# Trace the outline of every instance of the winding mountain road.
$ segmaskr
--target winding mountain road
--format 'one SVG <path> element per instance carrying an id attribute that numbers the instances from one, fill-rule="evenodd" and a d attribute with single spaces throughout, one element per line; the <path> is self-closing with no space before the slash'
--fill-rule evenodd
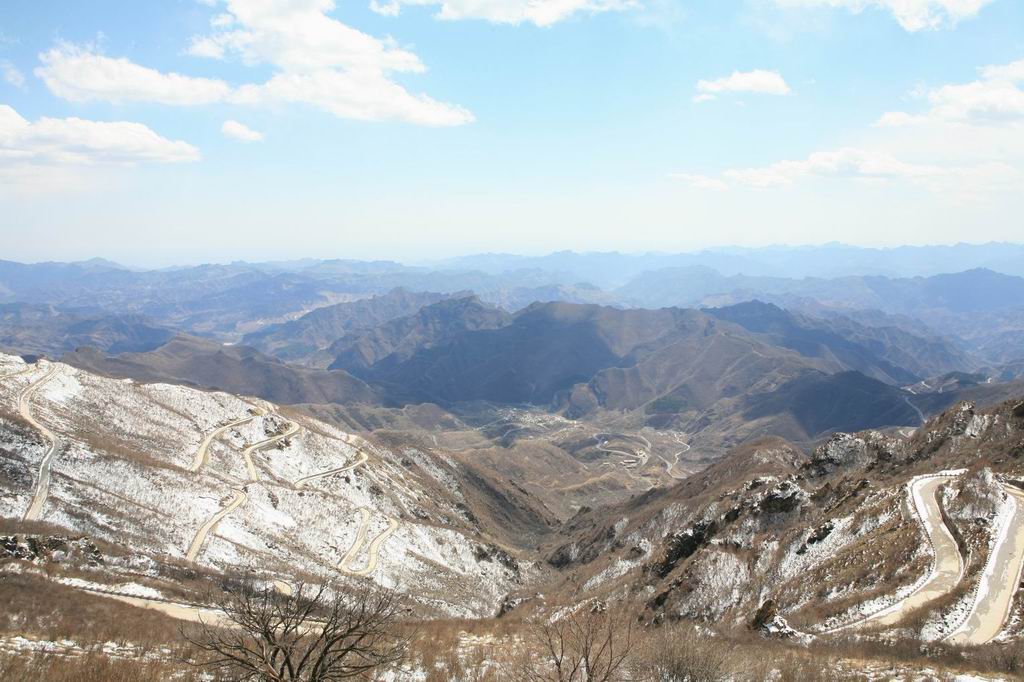
<path id="1" fill-rule="evenodd" d="M 350 471 L 363 464 L 368 460 L 367 454 L 360 450 L 357 457 L 357 461 L 348 465 L 308 476 L 300 478 L 294 484 L 296 488 L 302 488 L 308 483 L 322 478 Z"/>
<path id="2" fill-rule="evenodd" d="M 25 367 L 17 371 L 1 375 L 0 374 L 0 379 L 5 380 L 31 372 L 35 367 L 34 365 L 28 364 Z"/>
<path id="3" fill-rule="evenodd" d="M 339 563 L 338 568 L 343 572 L 359 576 L 366 576 L 373 572 L 377 566 L 380 547 L 399 526 L 399 521 L 388 516 L 388 527 L 374 538 L 370 543 L 367 549 L 367 565 L 361 569 L 352 569 L 351 565 L 360 552 L 366 540 L 370 519 L 370 511 L 364 507 L 357 509 L 361 516 L 361 520 L 356 537 L 351 547 Z"/>
<path id="4" fill-rule="evenodd" d="M 207 537 L 219 524 L 225 517 L 247 501 L 248 497 L 243 487 L 231 488 L 233 496 L 227 505 L 222 508 L 200 527 L 186 554 L 186 559 L 193 562 L 198 556 Z M 248 470 L 249 482 L 259 482 L 258 473 L 252 458 L 253 453 L 278 442 L 296 433 L 300 429 L 296 422 L 288 422 L 289 426 L 286 431 L 246 447 L 242 452 Z M 200 466 L 205 459 L 205 449 L 202 445 L 196 459 Z M 214 430 L 204 443 L 207 448 L 212 440 L 212 436 L 218 432 Z M 236 423 L 226 425 L 217 430 L 222 430 L 238 424 Z M 246 421 L 260 415 L 256 415 L 240 421 Z"/>
<path id="5" fill-rule="evenodd" d="M 911 500 L 919 520 L 922 524 L 934 553 L 935 559 L 927 578 L 923 581 L 908 595 L 894 604 L 852 625 L 856 627 L 871 626 L 891 626 L 897 623 L 910 612 L 931 601 L 952 591 L 962 579 L 964 566 L 956 541 L 944 522 L 936 494 L 939 488 L 957 477 L 951 474 L 919 478 L 910 485 Z"/>
<path id="6" fill-rule="evenodd" d="M 18 397 L 18 411 L 21 417 L 40 432 L 50 442 L 50 446 L 41 461 L 33 498 L 23 518 L 27 521 L 39 520 L 46 499 L 48 495 L 51 462 L 59 447 L 60 443 L 58 436 L 34 419 L 31 410 L 31 400 L 36 391 L 55 375 L 58 369 L 59 365 L 51 365 L 44 375 L 24 389 Z"/>
<path id="7" fill-rule="evenodd" d="M 295 434 L 299 429 L 298 423 L 293 422 L 288 422 L 289 425 L 285 432 L 281 433 L 249 446 L 243 450 L 242 455 L 245 460 L 250 482 L 258 482 L 259 478 L 252 456 L 256 452 L 271 446 L 282 440 Z"/>
<path id="8" fill-rule="evenodd" d="M 921 424 L 924 424 L 927 420 L 925 415 L 920 408 L 911 401 L 909 396 L 904 396 L 905 402 L 918 414 Z"/>
<path id="9" fill-rule="evenodd" d="M 1008 619 L 1015 595 L 1021 582 L 1021 575 L 1024 568 L 1024 491 L 1012 486 L 1004 485 L 1012 510 L 1000 530 L 991 557 L 981 575 L 977 597 L 970 614 L 961 626 L 947 638 L 951 643 L 965 645 L 977 645 L 986 644 L 997 636 Z"/>
<path id="10" fill-rule="evenodd" d="M 209 433 L 204 439 L 197 450 L 189 470 L 194 473 L 207 463 L 209 458 L 209 448 L 214 440 L 221 436 L 224 432 L 231 428 L 243 425 L 255 419 L 263 413 L 257 407 L 254 414 L 236 420 L 217 428 Z"/>
<path id="11" fill-rule="evenodd" d="M 204 524 L 200 528 L 193 540 L 186 554 L 186 560 L 191 561 L 195 561 L 200 552 L 208 534 L 218 526 L 222 519 L 247 501 L 248 497 L 244 490 L 239 488 L 232 490 L 233 498 L 227 505 L 223 507 Z"/>
<path id="12" fill-rule="evenodd" d="M 684 444 L 686 449 L 679 451 L 674 454 L 674 462 L 670 463 L 667 458 L 659 454 L 659 456 L 665 464 L 666 474 L 670 477 L 677 480 L 685 480 L 688 476 L 674 474 L 673 470 L 679 466 L 679 457 L 690 449 L 689 444 Z"/>

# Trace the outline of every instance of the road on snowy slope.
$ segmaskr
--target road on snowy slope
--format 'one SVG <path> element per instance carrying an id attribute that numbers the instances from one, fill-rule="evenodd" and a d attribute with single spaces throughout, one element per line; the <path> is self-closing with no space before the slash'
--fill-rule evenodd
<path id="1" fill-rule="evenodd" d="M 221 509 L 200 528 L 193 540 L 187 552 L 186 557 L 186 561 L 195 561 L 209 533 L 218 526 L 222 519 L 247 501 L 248 497 L 244 490 L 240 489 L 232 489 L 233 498 L 226 506 Z"/>
<path id="2" fill-rule="evenodd" d="M 58 369 L 58 365 L 52 365 L 45 374 L 23 390 L 18 399 L 18 412 L 23 419 L 39 431 L 46 439 L 50 441 L 50 445 L 40 464 L 34 495 L 31 503 L 24 516 L 24 520 L 34 521 L 39 519 L 44 504 L 48 494 L 51 462 L 59 446 L 59 441 L 56 435 L 44 426 L 35 420 L 31 412 L 31 398 L 39 388 L 55 375 Z"/>
<path id="3" fill-rule="evenodd" d="M 210 518 L 199 530 L 193 540 L 186 554 L 186 559 L 193 562 L 199 554 L 207 537 L 219 524 L 221 520 L 248 500 L 246 492 L 241 488 L 232 488 L 233 497 L 229 503 Z M 258 482 L 258 474 L 252 458 L 252 453 L 282 440 L 292 435 L 298 431 L 298 424 L 289 421 L 289 428 L 284 432 L 249 446 L 244 449 L 242 453 L 246 463 L 250 482 Z"/>
<path id="4" fill-rule="evenodd" d="M 196 472 L 209 461 L 209 448 L 214 440 L 231 428 L 243 425 L 255 419 L 263 413 L 257 408 L 254 414 L 231 422 L 215 429 L 206 436 L 195 454 L 193 462 L 190 468 L 190 472 Z"/>
<path id="5" fill-rule="evenodd" d="M 953 590 L 962 578 L 963 564 L 956 541 L 944 523 L 936 494 L 940 487 L 954 479 L 954 475 L 941 475 L 916 480 L 911 486 L 911 503 L 916 509 L 934 551 L 935 561 L 930 576 L 909 595 L 893 605 L 855 624 L 857 626 L 891 626 L 897 623 L 911 611 Z"/>
<path id="6" fill-rule="evenodd" d="M 34 365 L 27 365 L 27 366 L 17 371 L 2 375 L 0 375 L 0 379 L 8 379 L 28 373 L 34 369 Z"/>
<path id="7" fill-rule="evenodd" d="M 306 483 L 322 478 L 349 471 L 365 463 L 368 459 L 367 454 L 360 450 L 358 454 L 357 461 L 342 467 L 333 469 L 301 478 L 295 481 L 295 487 L 300 488 L 304 487 Z"/>
<path id="8" fill-rule="evenodd" d="M 396 519 L 388 517 L 388 527 L 371 541 L 367 550 L 367 565 L 361 569 L 352 569 L 351 565 L 359 553 L 366 540 L 370 519 L 370 511 L 364 507 L 357 510 L 361 516 L 361 520 L 355 540 L 346 554 L 339 563 L 338 567 L 342 571 L 353 575 L 362 576 L 368 575 L 376 569 L 380 547 L 383 543 L 398 527 L 399 523 Z"/>
<path id="9" fill-rule="evenodd" d="M 997 543 L 980 579 L 978 595 L 972 611 L 965 621 L 949 638 L 950 643 L 969 645 L 979 645 L 987 643 L 997 636 L 1008 618 L 1015 594 L 1021 581 L 1022 568 L 1024 564 L 1024 492 L 1013 486 L 1003 485 L 1009 496 L 1008 504 L 1012 505 L 1012 511 L 1001 528 L 997 530 Z"/>
<path id="10" fill-rule="evenodd" d="M 282 440 L 295 434 L 299 429 L 298 423 L 292 422 L 288 422 L 289 426 L 285 432 L 278 434 L 258 443 L 251 445 L 244 449 L 242 455 L 245 460 L 249 476 L 249 482 L 256 482 L 259 480 L 257 470 L 252 458 L 253 453 L 271 446 Z"/>

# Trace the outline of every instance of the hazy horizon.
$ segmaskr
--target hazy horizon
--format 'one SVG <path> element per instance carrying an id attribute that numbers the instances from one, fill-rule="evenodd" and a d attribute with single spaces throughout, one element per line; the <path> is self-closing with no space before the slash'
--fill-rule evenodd
<path id="1" fill-rule="evenodd" d="M 582 256 L 615 255 L 626 257 L 693 255 L 717 253 L 727 253 L 731 251 L 809 250 L 831 248 L 869 250 L 889 252 L 901 249 L 952 249 L 958 247 L 1024 247 L 1024 241 L 991 241 L 880 245 L 869 245 L 835 241 L 812 243 L 775 243 L 753 246 L 734 244 L 720 244 L 685 250 L 641 250 L 609 249 L 605 250 L 573 248 L 530 251 L 489 251 L 453 252 L 430 258 L 401 258 L 381 256 L 358 257 L 343 253 L 335 255 L 302 255 L 286 258 L 272 257 L 252 259 L 242 258 L 222 259 L 197 257 L 193 259 L 165 263 L 157 262 L 150 264 L 129 260 L 123 260 L 103 254 L 86 254 L 66 259 L 45 258 L 36 260 L 12 258 L 5 255 L 1 260 L 29 265 L 52 263 L 83 263 L 91 261 L 104 261 L 132 270 L 152 270 L 184 268 L 206 265 L 229 265 L 235 263 L 254 264 L 278 263 L 282 264 L 339 260 L 370 262 L 392 262 L 409 267 L 437 267 L 453 261 L 478 257 L 541 258 L 565 254 Z"/>

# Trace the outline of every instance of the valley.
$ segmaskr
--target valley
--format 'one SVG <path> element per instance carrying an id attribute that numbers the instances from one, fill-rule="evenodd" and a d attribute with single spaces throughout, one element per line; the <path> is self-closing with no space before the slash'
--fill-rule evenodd
<path id="1" fill-rule="evenodd" d="M 205 322 L 135 348 L 81 346 L 39 356 L 48 334 L 0 358 L 0 574 L 45 590 L 70 590 L 99 609 L 141 609 L 160 622 L 224 623 L 209 595 L 243 581 L 288 597 L 309 584 L 349 593 L 371 586 L 396 594 L 410 623 L 454 623 L 479 633 L 461 656 L 483 656 L 480 641 L 516 650 L 532 622 L 594 605 L 627 609 L 646 637 L 664 628 L 697 626 L 715 642 L 777 647 L 801 660 L 811 651 L 851 651 L 881 661 L 887 646 L 923 647 L 905 658 L 910 671 L 937 657 L 947 666 L 986 671 L 1024 635 L 1020 580 L 1024 557 L 1023 383 L 1009 363 L 995 368 L 965 343 L 901 318 L 907 309 L 870 313 L 820 307 L 770 294 L 776 282 L 752 299 L 714 307 L 653 309 L 557 300 L 504 310 L 474 291 L 335 291 L 333 300 L 264 324 L 245 323 L 245 336 L 209 332 Z M 63 312 L 53 322 L 53 349 L 76 327 Z M 32 328 L 46 331 L 45 314 L 36 309 Z"/>

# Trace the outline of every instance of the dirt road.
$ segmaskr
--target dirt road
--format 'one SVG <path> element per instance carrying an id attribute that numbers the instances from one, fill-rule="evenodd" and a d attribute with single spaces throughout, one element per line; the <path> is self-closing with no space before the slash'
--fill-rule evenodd
<path id="1" fill-rule="evenodd" d="M 31 410 L 31 399 L 35 392 L 50 379 L 54 376 L 58 369 L 58 365 L 51 365 L 44 375 L 24 389 L 18 398 L 18 410 L 21 417 L 39 431 L 50 442 L 50 446 L 41 461 L 33 498 L 23 520 L 38 520 L 41 514 L 43 506 L 48 495 L 51 462 L 60 444 L 58 437 L 51 431 L 34 419 Z"/>
<path id="2" fill-rule="evenodd" d="M 257 409 L 255 414 L 236 420 L 217 428 L 209 433 L 204 439 L 197 450 L 189 470 L 192 472 L 196 472 L 209 461 L 209 448 L 213 441 L 222 435 L 228 429 L 246 424 L 262 414 L 262 411 Z"/>
<path id="3" fill-rule="evenodd" d="M 962 579 L 963 563 L 955 540 L 943 521 L 936 495 L 938 488 L 954 479 L 955 475 L 940 475 L 917 480 L 911 486 L 911 500 L 923 525 L 935 554 L 935 562 L 927 578 L 912 593 L 895 604 L 853 625 L 857 627 L 891 626 L 897 623 L 911 611 L 953 590 Z"/>
<path id="4" fill-rule="evenodd" d="M 948 639 L 952 644 L 979 645 L 989 642 L 999 634 L 1009 615 L 1013 600 L 1021 581 L 1022 568 L 1024 564 L 1024 491 L 1008 485 L 1003 487 L 1010 497 L 1008 503 L 1012 505 L 1012 512 L 1003 527 L 998 530 L 999 534 L 991 558 L 981 576 L 975 605 L 967 619 Z"/>
<path id="5" fill-rule="evenodd" d="M 226 506 L 222 508 L 209 519 L 199 530 L 193 540 L 186 554 L 186 560 L 190 561 L 194 561 L 200 552 L 205 541 L 209 533 L 217 527 L 223 518 L 247 501 L 247 496 L 243 489 L 232 489 L 233 498 Z"/>
<path id="6" fill-rule="evenodd" d="M 342 571 L 353 575 L 362 576 L 368 575 L 376 569 L 380 547 L 398 527 L 399 523 L 396 519 L 388 517 L 388 527 L 374 538 L 370 543 L 367 549 L 367 565 L 361 569 L 352 569 L 351 565 L 359 553 L 366 540 L 370 519 L 370 510 L 361 507 L 357 511 L 361 514 L 361 522 L 355 540 L 346 554 L 339 563 L 338 567 Z"/>
<path id="7" fill-rule="evenodd" d="M 242 455 L 245 460 L 248 472 L 250 482 L 258 482 L 259 478 L 258 473 L 252 458 L 253 453 L 275 444 L 280 441 L 293 435 L 299 430 L 299 425 L 293 422 L 288 422 L 289 425 L 285 432 L 259 442 L 249 446 L 244 449 Z"/>
<path id="8" fill-rule="evenodd" d="M 905 402 L 912 408 L 913 408 L 919 417 L 921 425 L 927 421 L 925 414 L 911 401 L 909 396 L 904 396 Z"/>
<path id="9" fill-rule="evenodd" d="M 303 488 L 305 484 L 322 478 L 349 471 L 365 463 L 368 459 L 367 453 L 359 451 L 356 461 L 343 467 L 337 468 L 297 479 L 294 485 L 297 488 Z"/>

